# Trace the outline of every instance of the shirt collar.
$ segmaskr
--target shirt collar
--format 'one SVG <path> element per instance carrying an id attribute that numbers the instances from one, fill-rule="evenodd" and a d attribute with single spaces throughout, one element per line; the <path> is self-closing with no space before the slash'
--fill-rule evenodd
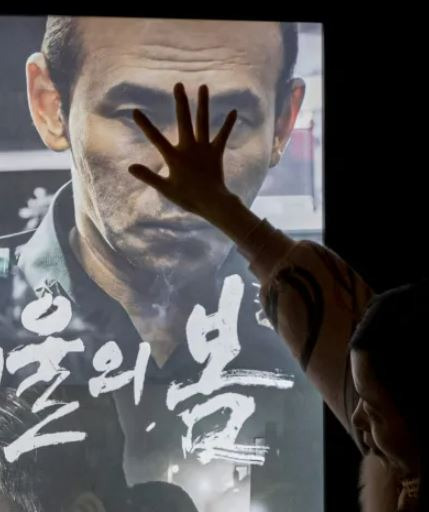
<path id="1" fill-rule="evenodd" d="M 59 189 L 55 195 L 46 215 L 38 228 L 22 250 L 19 257 L 18 266 L 28 283 L 39 296 L 46 289 L 59 292 L 59 290 L 79 306 L 92 309 L 97 304 L 114 301 L 91 280 L 78 261 L 70 247 L 69 240 L 69 234 L 74 225 L 74 207 L 71 180 Z"/>

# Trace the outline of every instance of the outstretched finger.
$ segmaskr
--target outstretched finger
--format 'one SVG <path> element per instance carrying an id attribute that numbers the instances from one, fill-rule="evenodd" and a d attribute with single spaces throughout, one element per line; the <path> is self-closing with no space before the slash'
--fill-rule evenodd
<path id="1" fill-rule="evenodd" d="M 233 109 L 228 115 L 222 127 L 215 138 L 212 143 L 215 148 L 219 149 L 222 153 L 226 146 L 229 137 L 236 121 L 237 117 L 237 111 Z"/>
<path id="2" fill-rule="evenodd" d="M 174 86 L 174 94 L 176 102 L 176 111 L 178 126 L 179 139 L 179 143 L 189 143 L 195 141 L 194 137 L 192 121 L 189 104 L 188 98 L 185 91 L 183 84 L 179 83 Z"/>
<path id="3" fill-rule="evenodd" d="M 203 85 L 199 88 L 198 99 L 197 117 L 196 126 L 196 138 L 198 142 L 205 143 L 209 143 L 209 93 L 207 85 Z"/>
<path id="4" fill-rule="evenodd" d="M 170 143 L 158 129 L 149 119 L 148 117 L 136 108 L 133 112 L 133 117 L 138 126 L 140 127 L 146 136 L 157 148 L 164 157 L 169 156 L 174 149 Z"/>

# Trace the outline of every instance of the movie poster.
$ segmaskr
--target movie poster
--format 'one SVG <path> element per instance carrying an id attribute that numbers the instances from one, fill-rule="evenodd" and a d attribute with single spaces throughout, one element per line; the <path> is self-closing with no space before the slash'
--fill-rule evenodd
<path id="1" fill-rule="evenodd" d="M 322 242 L 323 58 L 323 26 L 311 23 L 87 17 L 4 17 L 0 17 L 0 450 L 0 510 L 7 512 L 107 511 L 182 512 L 321 512 L 323 508 L 323 451 L 322 402 L 284 342 L 278 336 L 263 311 L 259 296 L 260 285 L 232 241 L 204 220 L 180 208 L 127 172 L 132 163 L 142 163 L 163 177 L 169 172 L 162 155 L 133 120 L 133 109 L 140 109 L 172 144 L 177 142 L 178 130 L 173 90 L 176 83 L 183 83 L 194 119 L 199 87 L 206 83 L 210 96 L 210 134 L 217 134 L 230 110 L 237 109 L 237 118 L 223 155 L 225 183 L 255 213 L 294 238 Z M 300 112 L 291 122 L 291 96 Z"/>

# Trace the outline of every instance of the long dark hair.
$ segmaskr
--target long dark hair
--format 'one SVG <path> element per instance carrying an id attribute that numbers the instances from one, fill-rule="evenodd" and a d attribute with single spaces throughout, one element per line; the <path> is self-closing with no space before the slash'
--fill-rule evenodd
<path id="1" fill-rule="evenodd" d="M 352 350 L 367 352 L 371 368 L 377 379 L 391 395 L 400 413 L 405 419 L 410 430 L 415 437 L 420 450 L 421 474 L 420 495 L 419 502 L 421 510 L 429 510 L 428 491 L 428 445 L 429 423 L 426 418 L 427 388 L 426 384 L 429 371 L 429 360 L 424 356 L 429 339 L 429 279 L 420 282 L 402 286 L 375 296 L 370 303 L 364 316 L 351 339 L 350 346 Z"/>

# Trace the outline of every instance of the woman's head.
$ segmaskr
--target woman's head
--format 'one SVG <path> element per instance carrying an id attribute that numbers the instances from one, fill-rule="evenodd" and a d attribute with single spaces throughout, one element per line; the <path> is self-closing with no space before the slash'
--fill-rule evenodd
<path id="1" fill-rule="evenodd" d="M 404 475 L 415 474 L 419 471 L 424 432 L 423 424 L 425 413 L 425 395 L 424 376 L 429 367 L 424 356 L 428 337 L 429 317 L 429 280 L 417 284 L 402 286 L 376 296 L 371 302 L 351 341 L 351 361 L 353 377 L 356 389 L 360 397 L 359 403 L 353 415 L 353 424 L 363 432 L 363 438 L 368 447 Z"/>

